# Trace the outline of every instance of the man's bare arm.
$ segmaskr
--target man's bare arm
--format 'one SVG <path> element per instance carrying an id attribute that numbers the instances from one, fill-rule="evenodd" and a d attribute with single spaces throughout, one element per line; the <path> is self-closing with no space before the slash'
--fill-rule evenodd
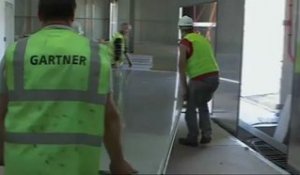
<path id="1" fill-rule="evenodd" d="M 105 124 L 104 141 L 105 145 L 110 157 L 111 161 L 120 161 L 124 160 L 123 154 L 121 146 L 121 123 L 120 118 L 118 113 L 111 95 L 110 94 L 108 101 L 106 105 Z"/>

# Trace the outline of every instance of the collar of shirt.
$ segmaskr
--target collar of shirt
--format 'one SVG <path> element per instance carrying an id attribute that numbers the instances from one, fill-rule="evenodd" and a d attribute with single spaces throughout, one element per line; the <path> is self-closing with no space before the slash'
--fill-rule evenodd
<path id="1" fill-rule="evenodd" d="M 44 29 L 61 29 L 70 30 L 75 32 L 73 28 L 69 26 L 65 25 L 60 25 L 56 24 L 58 25 L 49 25 L 44 27 Z"/>

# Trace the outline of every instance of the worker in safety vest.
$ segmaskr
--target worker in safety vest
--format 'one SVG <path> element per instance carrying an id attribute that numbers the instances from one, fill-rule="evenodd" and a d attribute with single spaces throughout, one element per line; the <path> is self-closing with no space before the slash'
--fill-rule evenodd
<path id="1" fill-rule="evenodd" d="M 110 87 L 111 77 L 111 65 L 106 46 L 101 46 L 74 32 L 71 27 L 76 7 L 76 0 L 39 0 L 38 14 L 43 26 L 41 30 L 27 38 L 21 40 L 8 48 L 1 63 L 0 80 L 1 89 L 0 106 L 0 117 L 5 120 L 5 148 L 4 153 L 5 175 L 98 175 L 100 163 L 101 147 L 105 145 L 111 161 L 110 169 L 113 174 L 131 174 L 135 171 L 124 158 L 121 147 L 120 130 L 120 120 L 113 101 Z M 3 119 L 0 126 L 3 130 Z"/>
<path id="2" fill-rule="evenodd" d="M 193 23 L 193 19 L 187 16 L 184 16 L 179 20 L 178 25 L 182 33 L 183 38 L 180 42 L 180 59 L 179 66 L 180 76 L 184 98 L 187 100 L 187 108 L 186 117 L 185 117 L 188 129 L 188 133 L 187 137 L 178 139 L 180 144 L 188 146 L 197 146 L 198 144 L 199 126 L 200 128 L 202 137 L 200 143 L 205 144 L 210 142 L 212 132 L 209 113 L 208 103 L 211 99 L 219 84 L 219 68 L 215 58 L 211 44 L 206 38 L 197 33 L 194 33 Z M 199 125 L 196 111 L 197 107 L 199 111 Z M 189 78 L 189 82 L 187 81 L 187 77 Z"/>
<path id="3" fill-rule="evenodd" d="M 131 25 L 127 23 L 123 23 L 119 32 L 117 32 L 113 35 L 111 43 L 112 47 L 113 57 L 112 63 L 113 67 L 119 67 L 123 65 L 126 58 L 127 62 L 128 60 L 129 67 L 132 67 L 132 63 L 128 55 L 128 36 L 131 30 Z"/>

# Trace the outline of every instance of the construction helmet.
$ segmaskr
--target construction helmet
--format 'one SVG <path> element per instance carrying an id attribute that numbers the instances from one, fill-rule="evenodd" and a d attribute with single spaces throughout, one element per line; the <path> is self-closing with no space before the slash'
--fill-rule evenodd
<path id="1" fill-rule="evenodd" d="M 193 27 L 193 19 L 191 17 L 187 16 L 183 16 L 183 17 L 179 19 L 178 24 L 179 27 Z"/>

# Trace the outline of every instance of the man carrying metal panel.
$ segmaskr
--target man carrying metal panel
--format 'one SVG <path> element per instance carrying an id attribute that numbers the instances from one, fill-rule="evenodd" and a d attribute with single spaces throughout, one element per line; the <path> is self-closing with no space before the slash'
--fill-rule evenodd
<path id="1" fill-rule="evenodd" d="M 39 16 L 44 28 L 29 37 L 19 41 L 7 50 L 1 66 L 1 79 L 0 117 L 5 120 L 5 149 L 4 153 L 5 175 L 98 175 L 102 143 L 106 146 L 111 160 L 110 168 L 113 174 L 130 174 L 136 172 L 124 158 L 121 147 L 120 130 L 120 119 L 115 107 L 110 88 L 111 74 L 111 62 L 106 46 L 101 46 L 74 32 L 71 27 L 74 17 L 76 6 L 75 0 L 39 0 Z M 3 131 L 4 120 L 2 120 L 1 125 Z"/>
<path id="2" fill-rule="evenodd" d="M 199 34 L 194 32 L 193 23 L 193 19 L 187 16 L 183 16 L 179 21 L 178 25 L 182 33 L 183 38 L 180 43 L 180 58 L 179 67 L 181 83 L 183 88 L 184 97 L 187 102 L 187 111 L 185 117 L 188 129 L 188 134 L 186 138 L 180 138 L 179 143 L 188 146 L 198 146 L 199 127 L 200 126 L 202 137 L 200 143 L 205 144 L 211 142 L 211 133 L 212 135 L 208 104 L 219 85 L 219 68 L 215 58 L 211 44 L 207 39 Z M 199 125 L 198 124 L 196 109 L 199 109 Z M 187 76 L 191 80 L 187 84 Z"/>

